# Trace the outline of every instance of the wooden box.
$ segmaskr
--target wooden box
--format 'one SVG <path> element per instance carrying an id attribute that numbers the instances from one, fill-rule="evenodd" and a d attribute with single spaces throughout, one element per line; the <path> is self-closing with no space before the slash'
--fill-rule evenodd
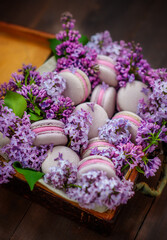
<path id="1" fill-rule="evenodd" d="M 44 63 L 46 59 L 50 56 L 51 52 L 49 46 L 48 38 L 54 38 L 54 35 L 41 32 L 34 30 L 27 29 L 23 27 L 13 25 L 0 22 L 0 53 L 1 51 L 0 60 L 0 83 L 6 82 L 9 80 L 12 73 L 17 71 L 17 69 L 21 67 L 23 63 L 28 64 L 30 63 L 37 67 L 38 67 Z M 13 179 L 7 184 L 4 186 L 30 199 L 39 203 L 48 208 L 53 212 L 60 214 L 75 220 L 101 232 L 110 232 L 112 224 L 114 220 L 120 209 L 112 210 L 108 210 L 107 212 L 101 213 L 91 210 L 84 209 L 80 207 L 77 203 L 69 200 L 57 194 L 39 182 L 35 186 L 34 190 L 30 191 L 29 187 L 24 178 L 20 173 L 16 173 Z M 129 171 L 126 176 L 126 179 L 130 179 L 131 181 L 135 181 L 137 175 L 136 171 Z"/>

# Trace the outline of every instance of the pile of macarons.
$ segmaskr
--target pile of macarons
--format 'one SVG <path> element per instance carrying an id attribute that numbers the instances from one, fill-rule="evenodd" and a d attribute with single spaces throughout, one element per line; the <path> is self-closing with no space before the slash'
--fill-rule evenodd
<path id="1" fill-rule="evenodd" d="M 118 88 L 117 73 L 114 67 L 115 63 L 110 57 L 99 55 L 97 58 L 97 63 L 99 70 L 99 76 L 101 83 L 94 88 L 91 93 L 91 84 L 87 75 L 79 69 L 65 69 L 58 73 L 66 80 L 66 88 L 62 95 L 70 97 L 76 107 L 74 111 L 81 110 L 81 109 L 89 112 L 92 118 L 92 124 L 90 127 L 88 135 L 89 142 L 86 149 L 81 148 L 80 152 L 78 153 L 74 151 L 69 147 L 67 147 L 68 138 L 64 132 L 64 125 L 60 120 L 52 119 L 43 120 L 32 123 L 31 128 L 36 134 L 36 138 L 34 144 L 38 146 L 42 144 L 54 144 L 53 150 L 48 152 L 48 156 L 42 165 L 42 170 L 45 174 L 48 173 L 51 167 L 55 167 L 57 163 L 56 159 L 61 153 L 64 159 L 66 159 L 78 168 L 78 179 L 84 174 L 92 170 L 103 170 L 109 178 L 116 176 L 116 170 L 114 169 L 114 165 L 109 158 L 90 154 L 92 149 L 96 148 L 100 150 L 109 149 L 114 150 L 115 146 L 105 140 L 100 139 L 98 135 L 99 128 L 103 126 L 107 121 L 109 119 L 117 119 L 122 118 L 128 120 L 130 124 L 129 130 L 131 134 L 131 141 L 135 142 L 137 131 L 141 121 L 141 118 L 136 114 L 137 110 L 138 101 L 143 98 L 147 102 L 147 97 L 144 93 L 143 88 L 146 88 L 146 85 L 140 81 L 136 80 L 132 83 L 127 83 L 126 87 Z M 41 67 L 39 68 L 39 72 L 44 73 L 42 72 L 54 71 L 55 67 L 54 58 L 52 58 Z"/>

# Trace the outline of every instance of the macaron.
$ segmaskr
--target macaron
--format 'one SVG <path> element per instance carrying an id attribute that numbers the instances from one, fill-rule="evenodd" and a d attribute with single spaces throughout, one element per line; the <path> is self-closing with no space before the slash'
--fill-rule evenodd
<path id="1" fill-rule="evenodd" d="M 84 158 L 90 156 L 91 151 L 95 148 L 96 148 L 101 151 L 104 150 L 110 149 L 114 149 L 115 147 L 115 146 L 103 139 L 98 138 L 100 137 L 96 137 L 91 139 L 90 139 L 88 143 L 88 145 L 86 149 L 81 149 L 81 157 Z"/>
<path id="2" fill-rule="evenodd" d="M 36 133 L 36 137 L 34 141 L 34 145 L 38 146 L 44 144 L 64 145 L 66 145 L 67 141 L 68 141 L 67 137 L 64 133 L 64 123 L 58 120 L 50 119 L 45 119 L 47 120 L 42 120 L 32 123 L 31 126 L 32 131 Z"/>
<path id="3" fill-rule="evenodd" d="M 136 137 L 138 128 L 139 127 L 142 120 L 138 115 L 132 112 L 128 111 L 122 111 L 117 113 L 113 116 L 112 120 L 113 119 L 117 119 L 122 118 L 128 120 L 130 124 L 130 127 L 128 129 L 131 134 L 131 141 L 134 142 L 135 142 Z"/>
<path id="4" fill-rule="evenodd" d="M 43 65 L 41 65 L 38 69 L 37 67 L 37 71 L 41 74 L 48 72 L 51 72 L 55 70 L 56 68 L 56 61 L 55 56 L 50 57 Z"/>
<path id="5" fill-rule="evenodd" d="M 108 177 L 109 178 L 114 177 L 116 175 L 114 165 L 108 158 L 102 156 L 96 155 L 92 155 L 94 156 L 89 156 L 83 159 L 79 162 L 77 176 L 79 178 L 84 174 L 90 171 L 96 170 L 94 171 L 96 171 L 100 170 L 106 172 L 106 174 Z"/>
<path id="6" fill-rule="evenodd" d="M 116 96 L 116 92 L 115 88 L 109 86 L 103 82 L 103 84 L 100 84 L 95 87 L 91 95 L 90 101 L 98 104 L 104 108 L 107 113 L 109 118 L 111 118 L 113 116 L 115 109 Z"/>
<path id="7" fill-rule="evenodd" d="M 77 167 L 79 163 L 80 159 L 76 152 L 75 152 L 71 149 L 65 146 L 55 146 L 53 149 L 48 151 L 48 153 L 47 157 L 42 164 L 41 169 L 42 167 L 42 172 L 46 173 L 45 174 L 49 172 L 51 167 L 53 167 L 57 166 L 59 157 L 60 157 L 60 155 L 63 160 L 67 160 L 71 163 Z M 55 160 L 56 158 L 57 160 Z"/>
<path id="8" fill-rule="evenodd" d="M 98 55 L 97 58 L 97 63 L 99 67 L 99 76 L 100 80 L 105 82 L 107 84 L 111 86 L 116 87 L 118 83 L 117 79 L 116 78 L 116 71 L 114 67 L 115 65 L 115 63 L 113 59 L 107 56 L 103 55 Z"/>
<path id="9" fill-rule="evenodd" d="M 67 69 L 60 71 L 59 74 L 61 76 L 66 80 L 66 88 L 63 94 L 66 97 L 70 97 L 74 103 L 76 105 L 85 101 L 90 94 L 91 90 L 91 86 L 90 81 L 86 74 L 82 71 L 79 69 L 72 69 L 74 70 L 68 69 Z"/>
<path id="10" fill-rule="evenodd" d="M 84 110 L 87 112 L 89 112 L 92 118 L 92 125 L 91 123 L 89 131 L 88 135 L 88 139 L 93 138 L 98 136 L 98 128 L 102 127 L 106 122 L 108 118 L 108 116 L 106 112 L 100 105 L 94 103 L 88 102 L 84 102 L 86 103 L 82 103 L 75 107 L 74 113 L 75 111 L 83 109 Z"/>
<path id="11" fill-rule="evenodd" d="M 120 111 L 128 111 L 132 112 L 137 113 L 138 104 L 139 100 L 144 98 L 144 101 L 147 102 L 148 98 L 148 97 L 143 91 L 142 92 L 143 88 L 147 88 L 147 85 L 140 81 L 139 81 L 136 80 L 131 83 L 128 82 L 125 87 L 120 88 L 117 93 L 117 100 L 116 98 L 117 110 Z"/>

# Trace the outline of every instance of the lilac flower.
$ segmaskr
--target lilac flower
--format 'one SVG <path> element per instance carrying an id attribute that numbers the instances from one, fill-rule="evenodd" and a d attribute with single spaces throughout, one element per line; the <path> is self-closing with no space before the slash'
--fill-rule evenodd
<path id="1" fill-rule="evenodd" d="M 64 12 L 62 15 L 60 20 L 61 20 L 62 25 L 63 29 L 68 29 L 69 30 L 74 28 L 75 20 L 70 12 Z"/>
<path id="2" fill-rule="evenodd" d="M 154 152 L 157 150 L 159 142 L 160 141 L 165 140 L 163 139 L 167 140 L 166 136 L 167 134 L 167 128 L 164 126 L 160 126 L 151 122 L 147 122 L 143 120 L 141 123 L 140 127 L 138 129 L 136 140 L 137 144 L 142 146 L 144 154 L 141 161 L 139 161 L 139 166 L 143 171 L 143 172 L 146 177 L 153 176 L 154 176 L 161 163 L 160 159 L 156 156 L 154 156 Z"/>
<path id="3" fill-rule="evenodd" d="M 77 177 L 77 167 L 71 163 L 67 160 L 61 159 L 57 159 L 58 163 L 57 166 L 53 167 L 50 168 L 48 174 L 47 172 L 44 176 L 44 181 L 49 184 L 50 184 L 55 188 L 66 190 L 67 188 L 72 186 L 75 184 Z"/>
<path id="4" fill-rule="evenodd" d="M 40 170 L 41 165 L 45 158 L 46 158 L 48 149 L 51 147 L 47 145 L 39 146 L 41 147 L 33 146 L 33 143 L 36 135 L 35 134 L 30 128 L 31 124 L 28 116 L 25 112 L 22 119 L 17 119 L 17 122 L 15 122 L 15 127 L 13 130 L 13 134 L 10 139 L 10 143 L 7 144 L 1 148 L 1 152 L 7 155 L 11 162 L 19 161 L 22 165 L 24 167 L 28 167 L 36 170 Z"/>
<path id="5" fill-rule="evenodd" d="M 87 112 L 81 109 L 79 112 L 79 110 L 72 113 L 70 117 L 67 120 L 64 130 L 65 134 L 69 136 L 70 140 L 69 146 L 75 151 L 79 152 L 81 147 L 86 148 L 88 143 L 88 134 L 90 126 L 92 123 L 92 118 L 89 112 Z"/>
<path id="6" fill-rule="evenodd" d="M 58 96 L 55 102 L 51 105 L 50 105 L 48 109 L 44 110 L 46 114 L 46 118 L 51 119 L 56 118 L 54 119 L 60 120 L 64 123 L 68 122 L 67 121 L 67 120 L 73 112 L 75 108 L 75 107 L 71 99 L 68 97 L 65 98 L 64 96 Z"/>
<path id="7" fill-rule="evenodd" d="M 117 72 L 117 79 L 119 83 L 119 87 L 125 87 L 127 82 L 132 82 L 135 80 L 140 80 L 144 82 L 146 81 L 145 77 L 147 73 L 150 69 L 150 66 L 148 62 L 144 59 L 143 60 L 142 49 L 139 44 L 136 44 L 136 46 L 133 42 L 131 43 L 127 43 L 123 49 L 122 50 L 121 54 L 117 59 L 116 63 L 115 68 Z"/>
<path id="8" fill-rule="evenodd" d="M 99 55 L 105 55 L 110 57 L 114 60 L 116 60 L 121 53 L 121 51 L 124 45 L 125 45 L 124 41 L 120 41 L 120 43 L 116 42 L 117 41 L 112 41 L 112 39 L 109 32 L 107 31 L 103 31 L 105 32 L 97 33 L 95 35 L 91 36 L 91 38 L 87 45 L 88 48 L 90 49 L 94 49 L 97 53 Z"/>
<path id="9" fill-rule="evenodd" d="M 162 121 L 167 121 L 167 76 L 163 78 L 164 79 L 159 78 L 154 81 L 151 86 L 152 87 L 152 91 L 148 97 L 148 100 L 146 104 L 143 99 L 140 100 L 138 106 L 138 113 L 142 119 L 147 120 L 145 121 L 150 121 L 158 123 L 160 125 L 164 122 Z"/>
<path id="10" fill-rule="evenodd" d="M 161 161 L 157 156 L 153 158 L 149 158 L 149 160 L 147 157 L 146 161 L 141 161 L 139 165 L 142 170 L 144 171 L 144 175 L 148 178 L 149 177 L 155 176 L 155 174 L 161 165 Z"/>
<path id="11" fill-rule="evenodd" d="M 40 83 L 41 88 L 45 89 L 47 93 L 52 99 L 54 101 L 56 101 L 58 96 L 62 95 L 63 92 L 66 88 L 66 80 L 64 79 L 59 75 L 55 72 L 47 72 L 49 73 L 45 73 L 42 75 L 41 84 Z"/>
<path id="12" fill-rule="evenodd" d="M 125 204 L 132 197 L 134 193 L 132 189 L 134 184 L 130 181 L 124 180 L 126 179 L 121 180 L 117 177 L 114 177 L 110 179 L 109 180 L 105 172 L 101 171 L 89 171 L 89 172 L 82 175 L 82 177 L 75 183 L 79 186 L 81 186 L 81 188 L 69 188 L 67 192 L 68 196 L 72 199 L 78 201 L 79 205 L 82 207 L 93 209 L 97 206 L 104 206 L 110 209 L 114 209 L 115 208 L 121 204 Z"/>
<path id="13" fill-rule="evenodd" d="M 128 121 L 124 119 L 120 118 L 121 119 L 114 119 L 112 120 L 108 119 L 105 125 L 104 125 L 100 128 L 99 129 L 99 135 L 100 139 L 104 139 L 111 143 L 115 145 L 119 145 L 121 143 L 127 143 L 130 139 L 131 136 L 129 131 L 128 128 L 130 125 Z"/>
<path id="14" fill-rule="evenodd" d="M 157 147 L 160 140 L 162 135 L 163 137 L 164 133 L 167 133 L 167 129 L 165 128 L 162 129 L 160 126 L 151 122 L 149 122 L 142 120 L 137 132 L 136 140 L 137 144 L 142 146 L 143 150 L 146 154 L 148 153 L 152 153 L 156 148 Z"/>
<path id="15" fill-rule="evenodd" d="M 63 15 L 63 25 L 64 31 L 62 31 L 56 35 L 56 38 L 62 42 L 56 47 L 56 52 L 59 57 L 57 61 L 56 71 L 58 72 L 64 69 L 74 67 L 74 68 L 78 68 L 83 71 L 87 75 L 90 80 L 92 84 L 92 88 L 94 88 L 99 82 L 98 72 L 96 60 L 97 54 L 95 50 L 94 49 L 90 49 L 86 46 L 83 46 L 78 40 L 81 36 L 78 31 L 74 30 L 73 31 L 74 26 L 74 22 L 71 15 L 67 14 L 69 15 Z"/>
<path id="16" fill-rule="evenodd" d="M 112 160 L 114 164 L 117 171 L 116 171 L 119 177 L 123 176 L 125 168 L 126 169 L 130 170 L 135 168 L 138 167 L 138 166 L 142 160 L 143 156 L 144 156 L 144 152 L 141 150 L 143 150 L 141 146 L 137 146 L 133 143 L 129 142 L 125 144 L 121 144 L 117 146 L 119 154 L 114 158 Z"/>
<path id="17" fill-rule="evenodd" d="M 14 168 L 12 166 L 12 162 L 10 161 L 8 162 L 0 162 L 0 184 L 7 183 L 9 182 L 9 179 L 13 177 L 13 175 L 15 172 Z"/>

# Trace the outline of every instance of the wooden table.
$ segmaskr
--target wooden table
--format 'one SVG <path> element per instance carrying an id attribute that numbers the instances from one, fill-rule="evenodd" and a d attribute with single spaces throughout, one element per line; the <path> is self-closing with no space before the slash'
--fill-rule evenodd
<path id="1" fill-rule="evenodd" d="M 91 0 L 80 1 L 74 0 L 70 1 L 60 0 L 62 1 L 47 0 L 25 1 L 18 0 L 14 1 L 1 1 L 0 14 L 0 21 L 4 21 L 47 32 L 52 34 L 57 32 L 62 28 L 59 22 L 60 14 L 67 10 L 71 12 L 77 20 L 76 27 L 82 33 L 90 37 L 93 33 L 109 30 L 114 41 L 123 39 L 127 41 L 135 40 L 136 42 L 140 42 L 143 48 L 144 56 L 151 64 L 153 68 L 167 67 L 167 39 L 166 22 L 167 2 L 164 0 L 145 0 L 137 1 L 129 0 L 125 1 L 117 0 Z M 0 240 L 5 240 L 9 239 L 16 240 L 49 240 L 56 239 L 60 240 L 93 239 L 99 240 L 108 239 L 134 239 L 141 240 L 167 239 L 167 188 L 165 188 L 161 196 L 155 199 L 146 197 L 138 192 L 135 195 L 121 210 L 113 226 L 111 235 L 106 237 L 75 222 L 70 220 L 66 217 L 55 214 L 40 205 L 10 191 L 3 186 L 0 186 Z M 158 175 L 148 181 L 151 185 L 155 185 L 157 181 Z"/>

